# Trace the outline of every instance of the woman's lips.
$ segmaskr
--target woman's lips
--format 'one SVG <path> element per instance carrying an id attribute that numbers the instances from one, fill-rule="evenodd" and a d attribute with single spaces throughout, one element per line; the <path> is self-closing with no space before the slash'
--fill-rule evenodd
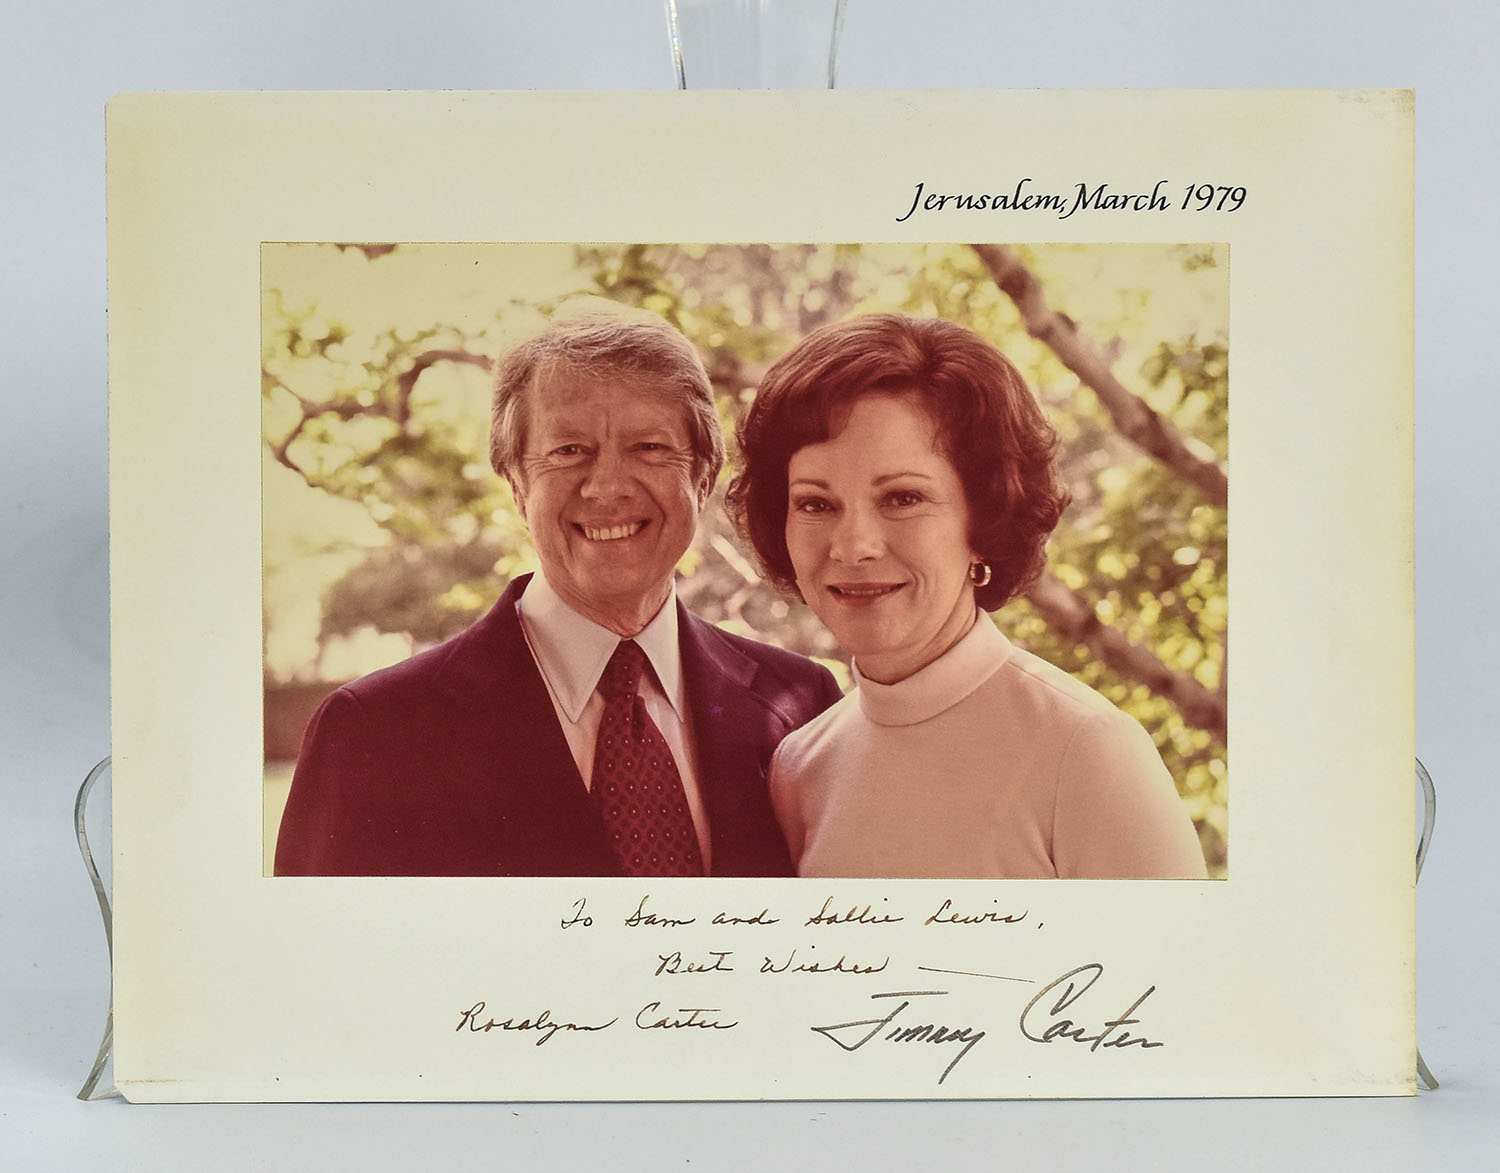
<path id="1" fill-rule="evenodd" d="M 828 585 L 825 589 L 837 600 L 851 604 L 856 604 L 874 602 L 888 597 L 903 588 L 904 584 L 896 583 L 847 583 Z"/>

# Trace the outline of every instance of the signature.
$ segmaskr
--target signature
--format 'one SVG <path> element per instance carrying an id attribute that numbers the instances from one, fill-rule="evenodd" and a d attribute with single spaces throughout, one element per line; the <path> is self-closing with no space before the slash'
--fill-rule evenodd
<path id="1" fill-rule="evenodd" d="M 680 1008 L 661 1017 L 661 1002 L 653 1001 L 642 1007 L 635 1015 L 635 1025 L 641 1029 L 667 1029 L 671 1030 L 692 1029 L 727 1030 L 738 1026 L 738 1021 L 724 1022 L 709 1016 L 723 1013 L 719 1008 Z"/>
<path id="2" fill-rule="evenodd" d="M 617 1017 L 600 1024 L 584 1024 L 552 1019 L 550 1009 L 544 1009 L 534 1017 L 517 1018 L 513 1015 L 502 1020 L 497 1020 L 493 1017 L 480 1021 L 486 1006 L 485 1001 L 478 1001 L 470 1008 L 462 1012 L 456 1030 L 461 1031 L 467 1027 L 473 1033 L 487 1033 L 492 1030 L 532 1032 L 540 1032 L 535 1044 L 538 1047 L 549 1041 L 558 1031 L 571 1031 L 594 1032 L 605 1030 L 617 1021 Z"/>
<path id="3" fill-rule="evenodd" d="M 1128 1047 L 1155 1048 L 1165 1044 L 1140 1035 L 1133 1035 L 1124 1027 L 1140 1025 L 1140 1019 L 1132 1017 L 1157 988 L 1153 985 L 1132 1002 L 1124 1012 L 1096 1027 L 1063 1015 L 1090 990 L 1103 974 L 1105 968 L 1100 963 L 1090 963 L 1071 970 L 1050 982 L 1027 1004 L 1020 1017 L 1019 1026 L 1022 1034 L 1032 1042 L 1049 1043 L 1062 1039 L 1088 1045 L 1091 1052 L 1103 1047 L 1118 1048 Z"/>
<path id="4" fill-rule="evenodd" d="M 888 992 L 872 994 L 871 999 L 901 999 L 885 1017 L 858 1020 L 811 1028 L 846 1051 L 853 1052 L 880 1036 L 886 1042 L 897 1044 L 921 1043 L 959 1046 L 958 1052 L 943 1070 L 937 1081 L 940 1085 L 976 1044 L 986 1036 L 986 1031 L 969 1026 L 953 1027 L 929 1022 L 913 1025 L 898 1020 L 917 998 L 946 996 L 947 991 L 920 990 Z"/>

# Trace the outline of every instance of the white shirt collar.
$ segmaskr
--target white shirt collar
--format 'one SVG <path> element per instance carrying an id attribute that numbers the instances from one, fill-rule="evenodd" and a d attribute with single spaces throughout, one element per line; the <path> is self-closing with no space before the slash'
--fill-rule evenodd
<path id="1" fill-rule="evenodd" d="M 516 607 L 537 665 L 570 721 L 577 722 L 622 637 L 573 610 L 538 571 L 527 585 Z M 665 695 L 679 719 L 685 720 L 685 703 L 680 660 L 675 584 L 670 585 L 667 599 L 650 623 L 634 639 L 649 661 Z"/>

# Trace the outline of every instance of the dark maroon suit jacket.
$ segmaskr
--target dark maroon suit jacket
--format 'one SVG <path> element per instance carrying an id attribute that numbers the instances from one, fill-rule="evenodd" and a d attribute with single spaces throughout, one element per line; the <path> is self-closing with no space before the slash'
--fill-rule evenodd
<path id="1" fill-rule="evenodd" d="M 307 730 L 280 830 L 275 860 L 277 875 L 616 875 L 620 873 L 514 609 L 529 576 L 514 581 L 492 610 L 467 631 L 433 649 L 338 689 L 321 706 Z M 782 738 L 836 701 L 841 694 L 830 672 L 803 657 L 721 631 L 678 605 L 680 651 L 711 841 L 712 875 L 791 876 L 795 869 L 768 800 L 766 777 L 771 754 Z"/>

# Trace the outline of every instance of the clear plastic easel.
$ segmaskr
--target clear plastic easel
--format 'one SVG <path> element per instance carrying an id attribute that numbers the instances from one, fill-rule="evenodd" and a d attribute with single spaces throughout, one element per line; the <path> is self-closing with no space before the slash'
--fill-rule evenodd
<path id="1" fill-rule="evenodd" d="M 847 0 L 665 0 L 666 29 L 677 89 L 834 89 Z M 112 1055 L 113 1031 L 112 994 L 112 912 L 108 893 L 93 856 L 86 824 L 90 799 L 98 782 L 107 775 L 111 759 L 106 757 L 89 771 L 77 793 L 74 808 L 74 828 L 79 848 L 99 905 L 111 967 L 111 999 L 99 1052 L 77 1097 L 85 1101 L 119 1095 L 112 1082 L 99 1087 Z M 1424 814 L 1416 852 L 1415 873 L 1419 877 L 1432 837 L 1436 813 L 1436 793 L 1430 775 L 1418 759 L 1415 766 L 1417 788 Z M 1429 1090 L 1439 1086 L 1418 1051 L 1416 1059 L 1417 1076 Z"/>

